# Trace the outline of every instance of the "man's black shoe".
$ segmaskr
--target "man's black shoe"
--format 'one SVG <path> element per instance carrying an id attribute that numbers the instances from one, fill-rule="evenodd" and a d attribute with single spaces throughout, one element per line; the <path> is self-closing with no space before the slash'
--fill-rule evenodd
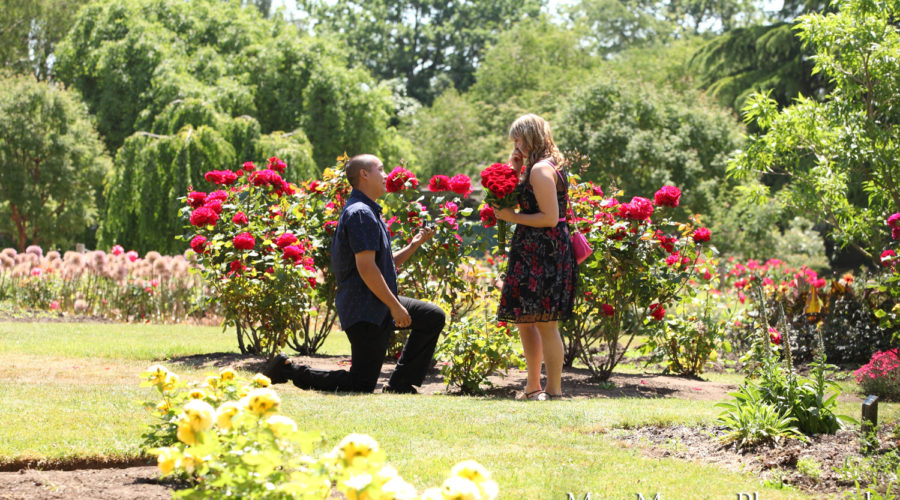
<path id="1" fill-rule="evenodd" d="M 286 383 L 289 379 L 288 375 L 290 374 L 292 366 L 291 362 L 285 354 L 279 353 L 265 364 L 262 374 L 269 378 L 273 384 Z"/>
<path id="2" fill-rule="evenodd" d="M 409 386 L 405 388 L 399 388 L 401 387 L 396 388 L 389 385 L 385 385 L 382 391 L 383 393 L 404 394 L 418 394 L 418 392 L 413 386 Z"/>

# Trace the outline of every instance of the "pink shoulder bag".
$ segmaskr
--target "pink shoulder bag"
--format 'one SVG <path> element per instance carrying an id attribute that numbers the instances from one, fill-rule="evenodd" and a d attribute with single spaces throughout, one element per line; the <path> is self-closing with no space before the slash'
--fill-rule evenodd
<path id="1" fill-rule="evenodd" d="M 577 264 L 581 264 L 585 260 L 592 255 L 593 250 L 583 233 L 576 228 L 578 227 L 573 227 L 572 230 L 571 240 L 574 254 Z M 566 189 L 566 196 L 569 203 L 569 208 L 574 220 L 575 213 L 568 195 L 568 184 L 562 176 L 562 173 L 557 170 L 557 172 L 563 182 Z M 566 221 L 566 217 L 562 217 L 558 220 L 561 222 Z"/>

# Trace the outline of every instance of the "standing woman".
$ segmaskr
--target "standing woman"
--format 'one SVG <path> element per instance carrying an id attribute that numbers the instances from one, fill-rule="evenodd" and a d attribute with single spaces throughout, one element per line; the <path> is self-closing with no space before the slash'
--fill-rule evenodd
<path id="1" fill-rule="evenodd" d="M 554 143 L 548 122 L 532 113 L 517 118 L 510 128 L 509 137 L 515 144 L 508 163 L 522 172 L 516 190 L 520 211 L 509 208 L 496 211 L 498 218 L 517 225 L 510 244 L 507 269 L 502 289 L 498 315 L 498 320 L 514 322 L 518 328 L 526 360 L 527 380 L 523 395 L 527 399 L 547 400 L 562 396 L 561 375 L 564 357 L 564 349 L 557 322 L 569 318 L 573 311 L 576 277 L 576 266 L 566 214 L 568 199 L 568 184 L 563 157 Z M 541 387 L 541 362 L 546 366 L 546 388 Z"/>

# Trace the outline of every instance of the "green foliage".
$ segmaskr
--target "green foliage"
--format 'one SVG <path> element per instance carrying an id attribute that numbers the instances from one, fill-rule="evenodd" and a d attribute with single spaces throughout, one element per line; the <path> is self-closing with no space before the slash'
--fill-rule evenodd
<path id="1" fill-rule="evenodd" d="M 109 168 L 109 160 L 84 106 L 74 94 L 57 85 L 38 82 L 31 76 L 0 78 L 0 234 L 14 242 L 21 252 L 29 244 L 49 246 L 70 246 L 86 227 L 96 221 L 98 196 L 102 181 Z"/>
<path id="2" fill-rule="evenodd" d="M 749 447 L 768 442 L 778 442 L 784 439 L 799 439 L 805 441 L 806 437 L 796 428 L 796 419 L 790 416 L 786 410 L 780 410 L 770 403 L 764 400 L 758 388 L 752 384 L 743 386 L 741 392 L 731 394 L 736 398 L 736 403 L 719 403 L 715 405 L 726 409 L 718 418 L 716 422 L 726 427 L 728 431 L 724 437 L 724 442 L 735 442 L 739 448 Z"/>
<path id="3" fill-rule="evenodd" d="M 89 0 L 35 0 L 23 1 L 5 0 L 0 11 L 0 67 L 19 73 L 30 73 L 40 80 L 45 80 L 49 77 L 52 66 L 55 46 L 63 37 L 70 27 L 72 19 L 82 5 L 86 4 Z"/>
<path id="4" fill-rule="evenodd" d="M 725 112 L 704 102 L 701 96 L 690 93 L 680 95 L 638 83 L 599 78 L 581 88 L 567 99 L 556 127 L 556 137 L 561 148 L 585 155 L 591 162 L 583 177 L 605 186 L 615 186 L 629 196 L 651 193 L 666 183 L 676 185 L 685 192 L 680 205 L 692 213 L 707 213 L 710 205 L 721 201 L 713 198 L 715 185 L 723 182 L 727 156 L 741 145 L 740 128 Z"/>
<path id="5" fill-rule="evenodd" d="M 507 370 L 511 368 L 523 369 L 525 365 L 517 350 L 519 339 L 511 325 L 495 322 L 495 311 L 493 307 L 478 307 L 468 315 L 456 319 L 448 324 L 443 337 L 436 351 L 436 359 L 446 362 L 441 370 L 446 385 L 456 387 L 464 394 L 481 394 L 485 385 L 492 386 L 487 377 L 499 369 Z M 495 306 L 495 301 L 489 301 L 489 306 Z"/>
<path id="6" fill-rule="evenodd" d="M 335 1 L 303 0 L 297 2 L 308 14 L 317 33 L 321 35 L 339 35 L 351 50 L 351 62 L 362 65 L 382 80 L 400 78 L 405 81 L 408 95 L 428 105 L 440 91 L 450 86 L 462 91 L 472 85 L 476 69 L 489 45 L 495 41 L 498 34 L 508 29 L 521 19 L 537 16 L 543 0 L 509 0 L 495 1 L 473 0 L 463 2 L 375 0 L 341 0 Z"/>
<path id="7" fill-rule="evenodd" d="M 750 138 L 747 149 L 736 156 L 728 168 L 733 175 L 744 178 L 770 173 L 785 175 L 789 183 L 777 191 L 778 200 L 789 209 L 800 213 L 817 214 L 829 227 L 833 238 L 841 245 L 852 245 L 871 257 L 874 264 L 885 239 L 879 227 L 887 214 L 900 211 L 900 165 L 897 161 L 896 146 L 900 141 L 897 128 L 898 112 L 894 103 L 900 87 L 900 34 L 893 22 L 900 8 L 896 1 L 847 1 L 839 3 L 839 13 L 825 16 L 816 14 L 800 17 L 797 28 L 799 39 L 815 53 L 813 73 L 824 75 L 834 88 L 821 102 L 802 96 L 792 105 L 779 111 L 776 102 L 765 94 L 755 94 L 745 104 L 746 121 L 757 125 L 764 133 Z"/>
<path id="8" fill-rule="evenodd" d="M 843 466 L 837 470 L 845 480 L 854 482 L 857 497 L 876 500 L 896 500 L 895 492 L 900 482 L 900 451 L 895 449 L 882 454 L 875 454 L 871 456 L 851 456 L 845 457 Z"/>
<path id="9" fill-rule="evenodd" d="M 679 375 L 696 376 L 702 373 L 707 363 L 718 359 L 718 351 L 731 352 L 731 345 L 725 338 L 725 327 L 731 320 L 734 311 L 718 300 L 709 291 L 716 283 L 710 282 L 704 289 L 704 293 L 685 297 L 674 312 L 674 318 L 665 320 L 663 328 L 655 331 L 641 347 L 641 351 L 651 353 L 651 362 L 663 361 L 666 365 L 665 372 Z"/>
<path id="10" fill-rule="evenodd" d="M 812 72 L 813 64 L 810 51 L 802 47 L 802 43 L 795 36 L 792 23 L 782 22 L 776 24 L 745 27 L 729 31 L 707 42 L 691 58 L 689 66 L 697 76 L 696 84 L 723 105 L 735 111 L 741 110 L 752 93 L 769 91 L 780 107 L 788 106 L 799 95 L 814 96 L 824 90 L 825 82 Z"/>

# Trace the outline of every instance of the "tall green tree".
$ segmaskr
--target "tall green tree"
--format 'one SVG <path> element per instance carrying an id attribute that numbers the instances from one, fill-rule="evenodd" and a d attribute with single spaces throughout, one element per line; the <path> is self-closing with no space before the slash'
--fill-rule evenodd
<path id="1" fill-rule="evenodd" d="M 613 186 L 624 191 L 625 199 L 640 195 L 649 198 L 664 184 L 673 184 L 683 190 L 681 205 L 692 212 L 707 213 L 710 204 L 722 202 L 714 199 L 716 186 L 724 181 L 728 156 L 740 147 L 742 130 L 739 123 L 724 110 L 695 93 L 679 94 L 637 82 L 606 78 L 601 78 L 584 86 L 569 97 L 555 125 L 555 133 L 562 149 L 580 153 L 590 158 L 590 165 L 582 178 L 598 182 L 606 188 Z"/>
<path id="2" fill-rule="evenodd" d="M 538 15 L 545 0 L 464 0 L 453 2 L 437 0 L 297 0 L 297 4 L 308 14 L 310 22 L 317 33 L 322 35 L 339 34 L 351 49 L 351 61 L 367 68 L 379 79 L 403 78 L 409 95 L 427 104 L 449 84 L 462 91 L 473 84 L 475 71 L 485 51 L 501 32 L 509 28 L 522 19 Z"/>
<path id="3" fill-rule="evenodd" d="M 0 233 L 14 242 L 21 252 L 29 244 L 66 247 L 97 218 L 95 195 L 109 169 L 109 160 L 84 105 L 77 96 L 58 85 L 39 82 L 32 76 L 16 76 L 0 79 Z"/>
<path id="4" fill-rule="evenodd" d="M 74 17 L 80 7 L 89 0 L 0 0 L 0 66 L 17 73 L 31 73 L 41 80 L 47 79 L 51 72 L 55 45 L 63 38 L 70 27 Z"/>
<path id="5" fill-rule="evenodd" d="M 749 178 L 774 173 L 789 180 L 780 190 L 761 184 L 751 193 L 756 199 L 766 200 L 772 191 L 783 205 L 796 212 L 808 214 L 829 225 L 832 237 L 841 245 L 851 245 L 865 253 L 876 263 L 878 253 L 887 238 L 884 222 L 887 215 L 900 211 L 900 108 L 900 34 L 896 22 L 900 15 L 900 0 L 843 0 L 836 4 L 839 10 L 836 14 L 811 14 L 800 17 L 797 26 L 799 38 L 814 54 L 814 72 L 823 75 L 833 88 L 821 101 L 803 95 L 793 104 L 779 111 L 776 101 L 764 93 L 750 96 L 745 107 L 745 120 L 758 126 L 762 133 L 751 138 L 747 147 L 730 165 L 730 170 L 736 177 Z"/>

